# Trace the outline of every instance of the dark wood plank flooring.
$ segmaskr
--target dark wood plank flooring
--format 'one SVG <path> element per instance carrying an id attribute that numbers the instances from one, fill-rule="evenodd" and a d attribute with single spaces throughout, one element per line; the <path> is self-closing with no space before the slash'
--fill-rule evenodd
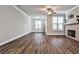
<path id="1" fill-rule="evenodd" d="M 70 39 L 64 36 L 47 36 L 43 33 L 31 33 L 29 34 L 24 36 L 9 43 L 2 46 L 0 46 L 0 53 L 3 54 L 78 54 L 79 52 L 79 42 L 72 39 Z"/>

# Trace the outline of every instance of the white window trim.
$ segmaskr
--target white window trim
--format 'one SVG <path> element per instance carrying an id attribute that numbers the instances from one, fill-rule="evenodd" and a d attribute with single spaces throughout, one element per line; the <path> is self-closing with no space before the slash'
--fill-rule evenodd
<path id="1" fill-rule="evenodd" d="M 59 32 L 64 31 L 64 21 L 63 19 L 63 23 L 61 23 L 63 26 L 63 30 L 59 30 L 58 27 L 58 23 L 59 25 L 58 21 L 58 17 L 63 17 L 64 20 L 64 16 L 54 16 L 57 17 L 57 23 L 53 23 L 52 21 L 52 27 L 53 31 L 57 31 L 55 32 L 59 31 L 57 32 L 61 31 Z M 53 24 L 57 24 L 57 30 L 54 30 L 53 28 Z M 53 15 L 52 19 L 54 17 Z M 52 20 L 53 22 L 53 19 Z"/>

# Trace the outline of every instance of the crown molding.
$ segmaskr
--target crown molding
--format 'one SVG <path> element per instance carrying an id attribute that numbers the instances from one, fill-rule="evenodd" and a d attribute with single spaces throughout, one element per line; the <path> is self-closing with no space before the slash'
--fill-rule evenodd
<path id="1" fill-rule="evenodd" d="M 66 12 L 66 14 L 75 9 L 79 7 L 79 5 L 76 6 L 70 9 Z"/>
<path id="2" fill-rule="evenodd" d="M 15 5 L 12 5 L 12 7 L 13 7 L 23 14 L 24 15 L 28 17 L 31 17 L 29 15 L 25 13 L 25 12 Z"/>

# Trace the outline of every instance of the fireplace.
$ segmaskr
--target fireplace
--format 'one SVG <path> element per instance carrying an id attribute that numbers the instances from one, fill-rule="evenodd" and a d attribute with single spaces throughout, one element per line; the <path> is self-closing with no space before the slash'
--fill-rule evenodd
<path id="1" fill-rule="evenodd" d="M 74 37 L 75 39 L 75 30 L 68 30 L 68 36 Z"/>

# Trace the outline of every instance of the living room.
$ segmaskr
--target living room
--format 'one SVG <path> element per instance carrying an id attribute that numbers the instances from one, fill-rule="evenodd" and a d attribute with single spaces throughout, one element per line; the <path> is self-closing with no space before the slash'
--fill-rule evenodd
<path id="1" fill-rule="evenodd" d="M 0 53 L 3 54 L 7 54 L 5 53 L 9 54 L 13 53 L 14 54 L 78 54 L 79 52 L 79 6 L 77 5 L 1 5 L 0 8 L 0 29 L 1 27 L 0 32 Z"/>

